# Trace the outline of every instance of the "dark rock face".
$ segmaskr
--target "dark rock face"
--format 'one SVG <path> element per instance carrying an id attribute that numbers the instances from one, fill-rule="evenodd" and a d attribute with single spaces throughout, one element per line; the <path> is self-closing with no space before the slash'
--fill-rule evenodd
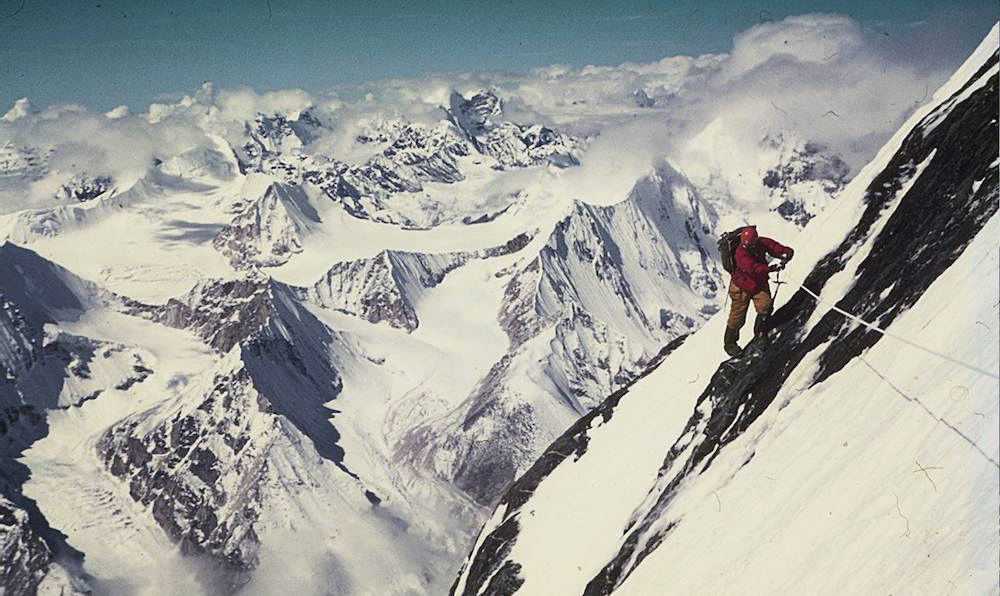
<path id="1" fill-rule="evenodd" d="M 917 302 L 934 281 L 955 262 L 998 209 L 998 177 L 994 162 L 999 151 L 996 115 L 998 78 L 995 74 L 961 102 L 962 88 L 914 127 L 883 171 L 872 179 L 864 196 L 865 211 L 841 244 L 817 263 L 802 285 L 818 294 L 833 275 L 843 270 L 860 246 L 871 242 L 871 250 L 857 268 L 855 282 L 836 305 L 884 328 Z M 587 585 L 585 595 L 611 594 L 652 551 L 669 541 L 670 532 L 684 520 L 670 518 L 671 502 L 684 481 L 705 471 L 724 448 L 742 434 L 770 406 L 786 379 L 806 355 L 822 347 L 811 387 L 832 376 L 884 336 L 866 327 L 845 324 L 845 316 L 828 309 L 815 324 L 806 326 L 817 309 L 827 309 L 801 289 L 773 316 L 774 336 L 765 350 L 762 340 L 753 340 L 742 356 L 722 363 L 704 390 L 683 432 L 668 451 L 653 487 L 625 530 L 618 551 Z M 507 559 L 518 532 L 515 514 L 529 499 L 539 485 L 564 458 L 581 456 L 587 448 L 586 431 L 595 415 L 610 417 L 627 388 L 614 394 L 560 437 L 508 491 L 501 502 L 508 517 L 489 533 L 468 560 L 463 594 L 477 594 L 506 568 L 504 586 L 495 593 L 512 594 L 520 587 L 520 579 L 510 573 L 517 561 Z M 966 85 L 966 89 L 999 62 L 996 53 Z M 873 226 L 884 216 L 885 223 L 873 238 Z M 888 217 L 884 212 L 897 198 L 899 203 Z"/>
<path id="2" fill-rule="evenodd" d="M 111 473 L 129 484 L 129 495 L 138 503 L 150 507 L 157 522 L 172 539 L 179 542 L 184 553 L 214 555 L 236 570 L 247 570 L 256 565 L 259 540 L 252 527 L 260 512 L 259 482 L 266 466 L 267 425 L 261 435 L 251 435 L 247 431 L 255 426 L 253 418 L 260 418 L 260 406 L 245 369 L 214 375 L 211 388 L 195 409 L 180 409 L 152 428 L 143 428 L 144 414 L 125 419 L 112 427 L 99 439 L 98 452 Z"/>
<path id="3" fill-rule="evenodd" d="M 831 197 L 835 197 L 849 180 L 850 168 L 839 156 L 828 153 L 827 147 L 819 143 L 808 142 L 792 150 L 790 155 L 779 164 L 767 171 L 762 179 L 763 185 L 771 190 L 771 195 L 783 200 L 773 209 L 785 219 L 803 228 L 816 214 L 817 206 L 806 203 L 801 197 L 796 195 L 795 186 L 805 182 L 813 182 L 817 189 Z M 770 140 L 776 144 L 780 144 L 780 140 Z"/>
<path id="4" fill-rule="evenodd" d="M 59 199 L 81 202 L 95 198 L 105 193 L 113 187 L 113 179 L 109 176 L 98 176 L 93 178 L 81 175 L 78 175 L 69 182 L 62 185 L 56 195 Z"/>
<path id="5" fill-rule="evenodd" d="M 163 306 L 143 304 L 129 299 L 121 299 L 126 313 L 152 320 L 174 328 L 191 329 L 207 343 L 220 352 L 227 352 L 243 339 L 261 330 L 275 313 L 273 283 L 264 277 L 250 277 L 234 280 L 215 280 L 200 284 L 180 299 L 172 298 Z"/>
<path id="6" fill-rule="evenodd" d="M 16 304 L 6 298 L 0 290 L 0 386 L 7 384 L 13 384 L 17 378 L 23 376 L 37 359 L 42 348 L 42 334 L 40 329 L 33 329 L 25 318 Z"/>
<path id="7" fill-rule="evenodd" d="M 53 563 L 52 554 L 45 542 L 30 527 L 27 513 L 0 495 L 0 589 L 7 594 L 36 594 L 39 585 Z"/>
<path id="8" fill-rule="evenodd" d="M 452 93 L 450 99 L 450 111 L 460 127 L 474 136 L 486 133 L 503 119 L 503 108 L 501 98 L 489 91 L 480 91 L 468 99 L 456 92 Z"/>
<path id="9" fill-rule="evenodd" d="M 536 316 L 535 309 L 535 291 L 541 277 L 541 260 L 536 257 L 525 266 L 513 274 L 504 289 L 504 295 L 498 317 L 501 328 L 505 330 L 512 346 L 519 346 L 539 333 L 542 327 L 551 322 Z"/>

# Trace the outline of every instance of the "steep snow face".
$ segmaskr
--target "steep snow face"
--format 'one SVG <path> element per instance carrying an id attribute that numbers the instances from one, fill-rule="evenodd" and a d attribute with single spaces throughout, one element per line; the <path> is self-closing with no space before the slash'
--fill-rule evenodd
<path id="1" fill-rule="evenodd" d="M 641 380 L 615 394 L 564 433 L 509 490 L 486 525 L 453 588 L 454 594 L 648 594 L 662 591 L 724 593 L 736 585 L 748 593 L 906 591 L 922 589 L 995 592 L 1000 544 L 997 540 L 998 471 L 998 332 L 982 322 L 996 319 L 998 265 L 995 240 L 998 232 L 997 38 L 995 29 L 972 58 L 900 131 L 843 192 L 836 208 L 806 229 L 816 240 L 799 252 L 787 277 L 802 285 L 775 313 L 772 338 L 753 340 L 741 356 L 716 365 L 706 362 L 706 353 L 721 357 L 722 316 L 714 319 L 659 364 L 654 361 Z"/>

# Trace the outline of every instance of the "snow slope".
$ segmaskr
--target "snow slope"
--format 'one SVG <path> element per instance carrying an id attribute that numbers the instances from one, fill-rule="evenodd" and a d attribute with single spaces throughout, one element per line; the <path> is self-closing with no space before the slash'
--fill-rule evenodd
<path id="1" fill-rule="evenodd" d="M 795 284 L 780 298 L 770 345 L 755 339 L 742 356 L 719 364 L 724 321 L 718 316 L 692 336 L 672 342 L 639 381 L 613 395 L 567 430 L 508 491 L 481 533 L 453 587 L 454 594 L 847 593 L 996 593 L 1000 555 L 996 509 L 1000 506 L 998 424 L 998 255 L 997 27 L 977 51 L 844 190 L 836 207 L 806 227 L 786 279 Z M 886 329 L 885 335 L 839 311 Z"/>

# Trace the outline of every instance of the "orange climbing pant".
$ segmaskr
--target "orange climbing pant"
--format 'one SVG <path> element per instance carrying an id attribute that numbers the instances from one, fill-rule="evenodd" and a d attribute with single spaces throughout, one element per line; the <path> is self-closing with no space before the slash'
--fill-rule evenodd
<path id="1" fill-rule="evenodd" d="M 731 282 L 728 291 L 731 302 L 730 311 L 728 321 L 728 327 L 739 330 L 744 325 L 750 301 L 752 300 L 757 314 L 771 314 L 773 304 L 769 288 L 767 287 L 757 293 L 752 295 L 748 292 L 740 288 Z"/>

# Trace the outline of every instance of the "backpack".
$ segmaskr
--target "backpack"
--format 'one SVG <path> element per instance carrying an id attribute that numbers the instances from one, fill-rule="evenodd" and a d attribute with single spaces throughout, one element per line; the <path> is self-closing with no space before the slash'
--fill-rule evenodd
<path id="1" fill-rule="evenodd" d="M 728 273 L 732 273 L 735 267 L 733 255 L 740 241 L 740 236 L 744 226 L 742 226 L 723 234 L 718 241 L 718 246 L 723 268 Z"/>

